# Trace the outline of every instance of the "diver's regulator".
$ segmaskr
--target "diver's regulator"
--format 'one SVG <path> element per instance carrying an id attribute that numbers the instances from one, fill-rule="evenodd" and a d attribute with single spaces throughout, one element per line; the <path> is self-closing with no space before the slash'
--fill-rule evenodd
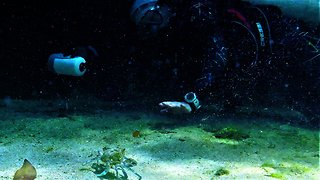
<path id="1" fill-rule="evenodd" d="M 192 112 L 194 112 L 201 108 L 200 102 L 197 97 L 195 93 L 191 92 L 187 93 L 184 97 L 184 100 L 189 104 L 192 110 Z"/>

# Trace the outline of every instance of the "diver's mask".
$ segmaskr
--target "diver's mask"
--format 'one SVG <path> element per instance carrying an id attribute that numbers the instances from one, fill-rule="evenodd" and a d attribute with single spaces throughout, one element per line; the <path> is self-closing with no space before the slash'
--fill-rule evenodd
<path id="1" fill-rule="evenodd" d="M 135 0 L 135 1 L 131 9 L 131 17 L 134 21 L 138 27 L 146 31 L 146 33 L 150 32 L 152 33 L 156 32 L 161 28 L 165 27 L 168 23 L 171 16 L 170 10 L 168 6 L 164 5 L 158 5 L 158 0 Z"/>

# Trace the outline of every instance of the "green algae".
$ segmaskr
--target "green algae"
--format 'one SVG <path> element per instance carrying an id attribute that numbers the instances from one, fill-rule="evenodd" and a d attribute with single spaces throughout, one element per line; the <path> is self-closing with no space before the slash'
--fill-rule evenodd
<path id="1" fill-rule="evenodd" d="M 234 128 L 227 127 L 225 128 L 224 128 L 214 131 L 214 135 L 216 138 L 229 139 L 236 140 L 238 141 L 243 140 L 249 138 L 249 135 L 239 130 Z"/>
<path id="2" fill-rule="evenodd" d="M 54 147 L 52 146 L 49 146 L 43 150 L 47 153 L 51 153 L 50 152 L 54 151 Z"/>
<path id="3" fill-rule="evenodd" d="M 311 168 L 308 167 L 297 163 L 292 164 L 288 163 L 282 163 L 276 164 L 268 162 L 266 162 L 262 164 L 261 167 L 262 168 L 268 173 L 273 172 L 270 174 L 266 176 L 268 176 L 279 179 L 286 179 L 283 177 L 287 176 L 296 175 L 303 175 L 311 171 Z"/>
<path id="4" fill-rule="evenodd" d="M 271 173 L 271 174 L 267 176 L 278 179 L 285 179 L 282 173 Z"/>
<path id="5" fill-rule="evenodd" d="M 229 175 L 230 173 L 230 171 L 224 168 L 222 168 L 218 169 L 215 173 L 215 176 Z"/>
<path id="6" fill-rule="evenodd" d="M 266 167 L 270 168 L 274 168 L 277 166 L 275 164 L 268 162 L 266 162 L 262 164 L 261 167 L 265 168 Z"/>

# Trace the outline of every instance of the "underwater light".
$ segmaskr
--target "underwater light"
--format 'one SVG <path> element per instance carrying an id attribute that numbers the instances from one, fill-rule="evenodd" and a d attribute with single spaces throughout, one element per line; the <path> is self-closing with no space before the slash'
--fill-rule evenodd
<path id="1" fill-rule="evenodd" d="M 193 111 L 194 111 L 198 110 L 201 106 L 199 101 L 195 93 L 191 92 L 187 93 L 184 97 L 185 101 L 190 105 Z"/>
<path id="2" fill-rule="evenodd" d="M 48 62 L 48 66 L 49 70 L 58 74 L 68 75 L 73 76 L 82 76 L 86 71 L 86 63 L 85 59 L 79 56 L 75 57 L 68 56 L 64 56 L 64 55 L 60 53 L 58 53 L 50 55 Z"/>

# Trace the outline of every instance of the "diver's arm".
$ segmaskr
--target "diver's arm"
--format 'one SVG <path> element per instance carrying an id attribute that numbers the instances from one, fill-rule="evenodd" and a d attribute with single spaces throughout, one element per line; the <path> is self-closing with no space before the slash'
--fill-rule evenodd
<path id="1" fill-rule="evenodd" d="M 320 1 L 318 0 L 244 0 L 256 5 L 273 5 L 279 7 L 285 15 L 289 16 L 309 22 L 316 23 L 315 25 L 320 25 Z"/>

